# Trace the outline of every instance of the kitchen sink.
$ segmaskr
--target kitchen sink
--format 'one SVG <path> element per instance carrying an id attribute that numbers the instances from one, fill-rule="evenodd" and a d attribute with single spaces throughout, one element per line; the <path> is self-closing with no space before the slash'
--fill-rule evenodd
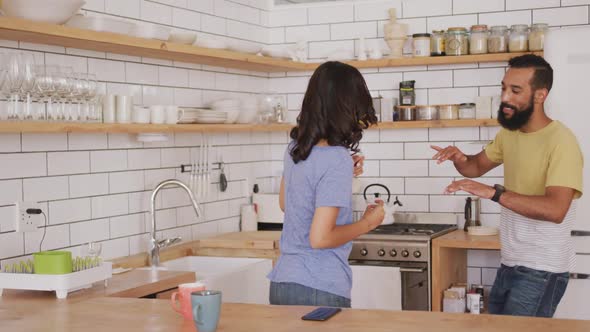
<path id="1" fill-rule="evenodd" d="M 272 269 L 272 259 L 200 256 L 187 256 L 164 262 L 157 269 L 161 270 L 178 271 L 191 271 L 195 272 L 197 280 L 205 283 L 208 290 L 221 290 L 223 302 L 264 304 L 269 304 L 269 289 L 270 283 L 266 276 Z M 143 269 L 151 269 L 149 266 Z"/>

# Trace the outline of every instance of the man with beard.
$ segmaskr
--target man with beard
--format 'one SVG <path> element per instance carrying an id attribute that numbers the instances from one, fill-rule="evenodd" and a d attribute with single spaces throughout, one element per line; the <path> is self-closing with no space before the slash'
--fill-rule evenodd
<path id="1" fill-rule="evenodd" d="M 453 162 L 457 171 L 467 178 L 479 177 L 498 166 L 504 163 L 504 186 L 498 184 L 491 186 L 468 179 L 453 181 L 445 190 L 447 194 L 463 191 L 499 203 L 501 207 L 500 225 L 501 261 L 489 298 L 489 312 L 493 314 L 552 317 L 566 289 L 575 256 L 570 234 L 575 212 L 575 200 L 582 195 L 582 180 L 583 158 L 577 141 L 573 133 L 561 123 L 551 119 L 545 114 L 544 103 L 553 83 L 553 69 L 543 58 L 535 55 L 524 55 L 511 59 L 502 82 L 501 104 L 498 113 L 498 121 L 503 127 L 481 153 L 467 156 L 454 146 L 443 148 L 432 146 L 437 152 L 433 157 L 439 163 L 449 160 Z M 581 110 L 566 110 L 572 112 Z"/>

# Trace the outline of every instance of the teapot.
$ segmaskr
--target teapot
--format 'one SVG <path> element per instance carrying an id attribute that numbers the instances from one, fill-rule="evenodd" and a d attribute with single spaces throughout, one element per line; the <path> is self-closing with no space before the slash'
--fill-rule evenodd
<path id="1" fill-rule="evenodd" d="M 393 224 L 394 222 L 395 205 L 403 206 L 396 195 L 394 202 L 391 202 L 391 194 L 389 189 L 385 185 L 374 183 L 376 184 L 371 184 L 366 187 L 363 193 L 363 196 L 367 205 L 374 204 L 376 200 L 380 199 L 383 200 L 384 204 L 385 215 L 382 225 L 386 225 Z M 379 187 L 384 188 L 387 193 L 387 201 L 381 198 L 381 193 L 377 192 L 369 195 L 369 199 L 367 196 L 367 190 L 372 187 Z"/>

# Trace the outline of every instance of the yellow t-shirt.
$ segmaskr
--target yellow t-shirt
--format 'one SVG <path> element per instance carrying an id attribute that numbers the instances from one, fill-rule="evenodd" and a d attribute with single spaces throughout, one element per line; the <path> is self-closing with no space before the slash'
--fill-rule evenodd
<path id="1" fill-rule="evenodd" d="M 485 151 L 486 155 L 491 161 L 504 164 L 504 186 L 509 190 L 524 195 L 544 195 L 546 186 L 558 186 L 571 188 L 576 190 L 574 198 L 581 198 L 583 185 L 582 179 L 583 167 L 583 157 L 575 135 L 559 121 L 552 121 L 549 125 L 538 131 L 531 133 L 524 133 L 520 131 L 511 131 L 503 128 L 496 136 L 494 140 L 486 146 Z"/>

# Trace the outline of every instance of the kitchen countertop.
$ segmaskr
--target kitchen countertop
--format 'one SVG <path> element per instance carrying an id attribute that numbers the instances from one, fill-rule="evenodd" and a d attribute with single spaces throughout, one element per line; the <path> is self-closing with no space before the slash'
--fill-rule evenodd
<path id="1" fill-rule="evenodd" d="M 199 247 L 216 248 L 253 249 L 279 249 L 279 242 L 281 235 L 281 231 L 251 231 L 249 232 L 242 232 L 228 233 L 205 239 L 201 239 Z"/>
<path id="2" fill-rule="evenodd" d="M 421 331 L 496 331 L 517 330 L 521 332 L 565 331 L 572 332 L 590 330 L 590 321 L 500 316 L 398 311 L 358 310 L 347 309 L 325 322 L 302 321 L 300 317 L 315 308 L 300 306 L 279 306 L 223 303 L 220 321 L 217 331 L 255 331 L 259 332 L 306 331 L 337 332 L 356 331 L 402 331 L 406 332 Z M 97 298 L 61 307 L 52 306 L 42 310 L 32 310 L 2 315 L 2 329 L 8 331 L 82 331 L 86 332 L 101 331 L 195 331 L 192 321 L 184 321 L 181 316 L 172 310 L 168 300 L 116 298 Z"/>
<path id="3" fill-rule="evenodd" d="M 478 236 L 470 235 L 469 233 L 462 230 L 455 230 L 432 240 L 432 246 L 435 247 L 458 248 L 471 249 L 479 249 L 500 250 L 500 244 L 499 235 L 487 236 Z"/>

